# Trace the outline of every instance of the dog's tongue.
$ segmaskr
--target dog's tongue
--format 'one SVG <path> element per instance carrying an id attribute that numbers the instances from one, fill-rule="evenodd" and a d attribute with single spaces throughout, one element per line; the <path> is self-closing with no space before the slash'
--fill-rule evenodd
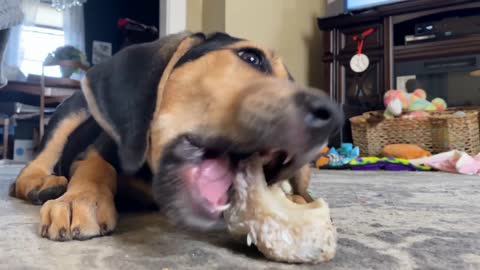
<path id="1" fill-rule="evenodd" d="M 210 159 L 203 161 L 200 165 L 198 169 L 197 179 L 196 183 L 201 195 L 211 203 L 215 206 L 222 205 L 226 204 L 228 197 L 227 192 L 232 184 L 235 177 L 230 167 L 229 160 L 220 158 L 218 159 Z"/>

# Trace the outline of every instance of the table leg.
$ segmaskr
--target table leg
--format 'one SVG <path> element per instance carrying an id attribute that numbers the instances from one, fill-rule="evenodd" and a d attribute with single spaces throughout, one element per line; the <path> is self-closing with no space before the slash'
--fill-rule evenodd
<path id="1" fill-rule="evenodd" d="M 9 134 L 9 118 L 5 118 L 3 122 L 4 129 L 3 136 L 3 159 L 7 159 L 9 144 L 8 140 Z"/>

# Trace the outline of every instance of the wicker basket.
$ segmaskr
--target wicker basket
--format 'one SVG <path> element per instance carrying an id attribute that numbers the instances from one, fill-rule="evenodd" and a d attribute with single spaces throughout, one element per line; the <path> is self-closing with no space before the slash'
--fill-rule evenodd
<path id="1" fill-rule="evenodd" d="M 395 144 L 402 143 L 415 144 L 433 153 L 440 153 L 454 149 L 467 152 L 472 155 L 477 155 L 480 151 L 480 144 L 478 112 L 474 111 L 466 111 L 464 116 L 455 115 L 453 111 L 449 111 L 438 113 L 432 113 L 427 120 L 409 119 L 403 119 L 399 118 L 391 119 L 385 119 L 381 122 L 373 123 L 370 119 L 380 118 L 383 112 L 378 111 L 376 112 L 370 112 L 350 119 L 352 128 L 353 141 L 355 145 L 359 146 L 361 154 L 365 156 L 380 156 L 382 152 L 383 147 L 389 144 Z"/>

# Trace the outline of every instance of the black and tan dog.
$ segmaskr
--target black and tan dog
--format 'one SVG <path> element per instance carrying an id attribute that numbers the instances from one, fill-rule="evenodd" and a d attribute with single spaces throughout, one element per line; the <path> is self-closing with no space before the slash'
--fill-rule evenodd
<path id="1" fill-rule="evenodd" d="M 228 196 L 238 161 L 258 152 L 265 158 L 264 172 L 270 185 L 281 179 L 291 179 L 295 192 L 306 197 L 305 189 L 309 179 L 308 163 L 314 158 L 331 134 L 340 128 L 343 117 L 337 106 L 318 90 L 303 88 L 295 84 L 281 60 L 275 53 L 251 42 L 220 33 L 209 35 L 183 33 L 166 37 L 151 43 L 132 46 L 123 50 L 106 62 L 93 67 L 82 82 L 82 93 L 76 94 L 60 105 L 49 123 L 38 154 L 21 172 L 10 190 L 13 196 L 43 205 L 40 212 L 40 232 L 42 236 L 54 240 L 86 239 L 107 234 L 115 228 L 117 221 L 117 199 L 126 196 L 129 207 L 148 206 L 153 201 L 171 222 L 205 229 L 218 223 L 229 201 Z"/>

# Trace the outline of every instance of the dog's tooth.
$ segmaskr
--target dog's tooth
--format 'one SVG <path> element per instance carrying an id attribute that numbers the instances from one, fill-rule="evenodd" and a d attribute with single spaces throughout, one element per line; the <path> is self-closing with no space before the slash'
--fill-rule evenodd
<path id="1" fill-rule="evenodd" d="M 216 207 L 216 209 L 218 212 L 222 212 L 228 209 L 229 207 L 230 209 L 231 204 L 229 204 L 231 203 L 220 206 Z"/>
<path id="2" fill-rule="evenodd" d="M 247 236 L 247 246 L 251 246 L 252 242 L 252 239 L 250 233 L 248 233 Z"/>
<path id="3" fill-rule="evenodd" d="M 292 160 L 293 156 L 292 155 L 288 155 L 284 161 L 283 160 L 283 165 L 285 165 Z"/>

